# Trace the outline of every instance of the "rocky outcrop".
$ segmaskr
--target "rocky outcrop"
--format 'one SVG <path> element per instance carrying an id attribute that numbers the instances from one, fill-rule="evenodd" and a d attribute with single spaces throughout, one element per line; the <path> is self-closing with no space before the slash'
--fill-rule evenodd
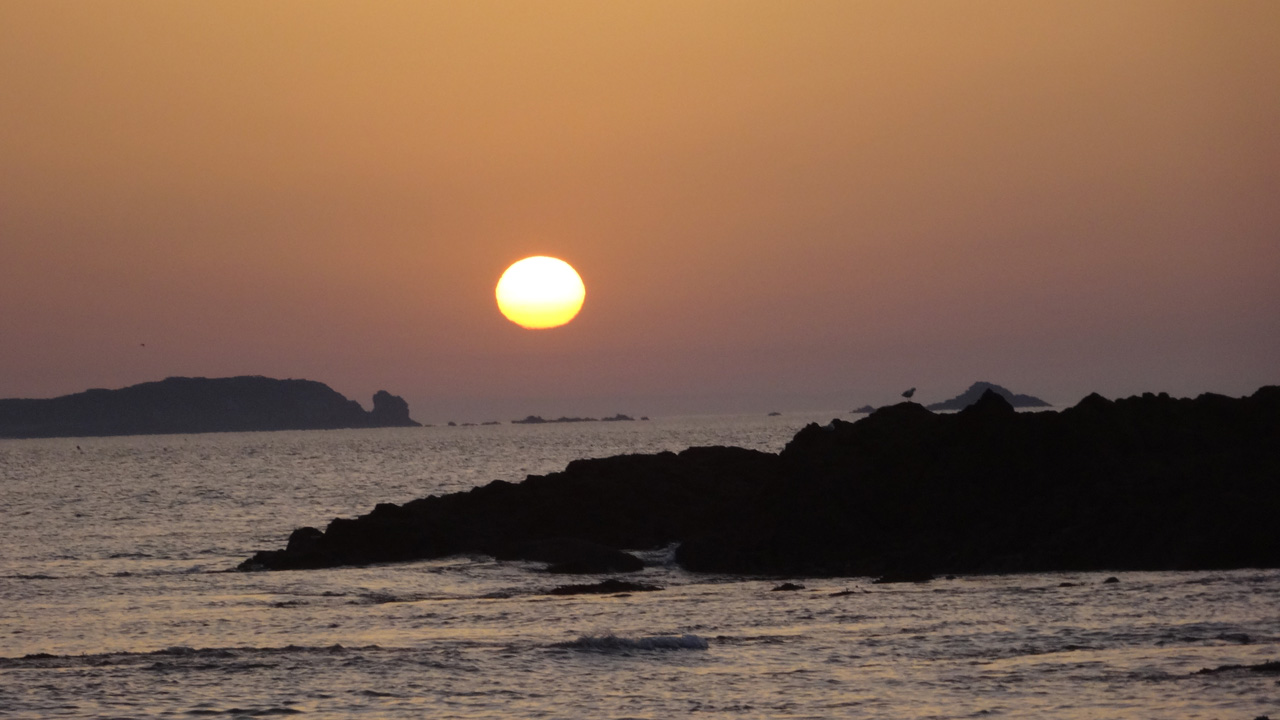
<path id="1" fill-rule="evenodd" d="M 766 489 L 768 510 L 757 520 L 688 540 L 676 558 L 690 569 L 709 571 L 764 571 L 908 577 L 943 573 L 1107 569 L 1176 569 L 1280 566 L 1280 540 L 1271 521 L 1280 508 L 1280 388 L 1271 386 L 1241 400 L 1206 394 L 1192 401 L 1149 395 L 1112 402 L 1094 394 L 1063 412 L 1017 413 L 999 394 L 987 393 L 974 405 L 954 415 L 937 415 L 911 402 L 884 408 L 857 422 L 804 427 L 783 451 L 781 478 Z"/>
<path id="2" fill-rule="evenodd" d="M 801 575 L 858 575 L 917 581 L 948 573 L 1114 569 L 1190 569 L 1280 566 L 1280 535 L 1273 530 L 1280 506 L 1280 387 L 1266 387 L 1241 400 L 1206 394 L 1192 400 L 1151 395 L 1111 401 L 1093 394 L 1063 412 L 1019 413 L 993 390 L 959 413 L 938 415 L 911 401 L 879 409 L 859 421 L 806 426 L 778 455 L 734 448 L 695 448 L 681 452 L 574 461 L 563 472 L 395 505 L 380 505 L 361 519 L 336 519 L 324 530 L 297 531 L 284 550 L 261 552 L 241 565 L 242 569 L 319 567 L 427 558 L 471 551 L 503 556 L 534 540 L 572 539 L 619 549 L 650 549 L 677 542 L 676 561 L 693 571 Z"/>
<path id="3" fill-rule="evenodd" d="M 384 390 L 379 390 L 372 397 L 373 408 L 368 415 L 371 425 L 377 427 L 405 427 L 420 426 L 409 417 L 409 405 L 403 398 L 391 394 Z"/>
<path id="4" fill-rule="evenodd" d="M 175 377 L 116 390 L 97 389 L 51 399 L 0 399 L 0 437 L 60 437 L 273 430 L 357 428 L 419 425 L 409 418 L 406 402 L 381 390 L 374 398 L 374 412 L 367 412 L 356 402 L 348 399 L 322 383 L 306 380 L 282 380 L 256 376 L 211 379 Z"/>
<path id="5" fill-rule="evenodd" d="M 659 548 L 700 533 L 708 527 L 732 524 L 734 518 L 747 515 L 766 482 L 776 476 L 778 455 L 738 448 L 711 447 L 647 455 L 631 455 L 571 462 L 564 471 L 543 476 L 533 475 L 518 485 L 500 480 L 465 492 L 424 498 L 401 505 L 378 504 L 370 514 L 354 519 L 334 519 L 319 536 L 308 531 L 306 543 L 290 543 L 284 550 L 259 552 L 241 565 L 241 569 L 297 569 L 433 558 L 462 553 L 481 553 L 503 558 L 548 562 L 559 571 L 612 572 L 638 569 L 618 549 Z"/>
<path id="6" fill-rule="evenodd" d="M 957 396 L 945 401 L 928 405 L 927 409 L 933 411 L 959 411 L 977 402 L 986 392 L 991 391 L 1002 397 L 1014 408 L 1049 408 L 1050 404 L 1038 398 L 1029 395 L 1015 394 L 1001 386 L 986 382 L 975 382 L 969 389 Z"/>

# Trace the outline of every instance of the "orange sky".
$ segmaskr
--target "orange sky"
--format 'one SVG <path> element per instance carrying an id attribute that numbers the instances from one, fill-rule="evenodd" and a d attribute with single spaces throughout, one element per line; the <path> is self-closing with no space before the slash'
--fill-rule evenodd
<path id="1" fill-rule="evenodd" d="M 379 387 L 407 397 L 416 418 L 432 423 L 541 415 L 840 409 L 889 403 L 910 385 L 929 403 L 984 379 L 1065 404 L 1093 391 L 1245 394 L 1280 379 L 1280 2 L 946 2 L 318 2 L 114 3 L 5 0 L 0 15 L 0 397 L 43 397 L 183 375 L 257 374 L 317 379 L 366 404 Z M 497 313 L 492 288 L 509 263 L 534 253 L 563 257 L 582 273 L 588 297 L 580 318 L 559 330 L 523 331 Z"/>

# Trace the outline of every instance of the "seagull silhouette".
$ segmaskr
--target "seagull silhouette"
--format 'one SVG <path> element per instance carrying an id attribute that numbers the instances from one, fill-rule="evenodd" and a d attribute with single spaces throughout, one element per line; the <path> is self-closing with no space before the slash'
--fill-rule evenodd
<path id="1" fill-rule="evenodd" d="M 914 394 L 917 388 L 913 387 L 902 393 L 902 397 L 910 399 Z"/>

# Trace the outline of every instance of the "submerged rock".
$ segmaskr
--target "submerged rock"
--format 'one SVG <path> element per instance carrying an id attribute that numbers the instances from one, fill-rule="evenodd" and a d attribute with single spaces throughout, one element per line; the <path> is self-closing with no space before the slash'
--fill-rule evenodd
<path id="1" fill-rule="evenodd" d="M 663 587 L 654 585 L 641 583 L 624 581 L 616 579 L 609 579 L 593 584 L 578 584 L 559 586 L 549 591 L 550 595 L 606 594 L 660 591 Z"/>
<path id="2" fill-rule="evenodd" d="M 1251 665 L 1244 665 L 1234 664 L 1224 665 L 1213 668 L 1204 668 L 1195 672 L 1196 675 L 1207 675 L 1237 672 L 1249 672 L 1265 674 L 1280 674 L 1280 661 L 1269 661 L 1263 663 Z"/>

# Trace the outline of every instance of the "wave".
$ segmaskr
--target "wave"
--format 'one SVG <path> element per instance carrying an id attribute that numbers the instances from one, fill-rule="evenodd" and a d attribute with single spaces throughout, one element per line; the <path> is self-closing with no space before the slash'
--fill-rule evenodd
<path id="1" fill-rule="evenodd" d="M 276 715 L 287 715 L 302 714 L 303 711 L 285 707 L 273 707 L 258 709 L 251 709 L 234 707 L 223 710 L 201 709 L 188 710 L 186 714 L 197 716 L 206 716 L 229 715 L 239 717 L 262 717 Z"/>
<path id="2" fill-rule="evenodd" d="M 647 550 L 628 550 L 629 553 L 641 559 L 644 564 L 649 567 L 660 567 L 673 568 L 678 567 L 675 558 L 676 550 L 679 546 L 679 543 L 672 543 L 662 548 Z"/>
<path id="3" fill-rule="evenodd" d="M 128 571 L 101 572 L 95 571 L 66 574 L 30 573 L 16 573 L 0 575 L 0 580 L 17 580 L 21 581 L 42 580 L 95 580 L 109 578 L 121 579 L 128 578 L 153 578 L 173 576 L 224 574 L 224 570 L 211 568 L 208 564 L 177 568 L 157 568 Z"/>
<path id="4" fill-rule="evenodd" d="M 291 645 L 278 647 L 198 648 L 178 646 L 147 652 L 124 652 L 74 655 L 56 655 L 45 653 L 37 653 L 16 657 L 0 657 L 0 669 L 27 667 L 60 668 L 86 666 L 133 665 L 160 660 L 242 661 L 273 656 L 295 654 L 344 654 L 349 652 L 379 651 L 388 649 L 377 645 L 348 647 L 336 644 L 329 646 L 303 646 Z"/>
<path id="5" fill-rule="evenodd" d="M 552 645 L 556 648 L 607 651 L 648 650 L 680 650 L 684 649 L 705 650 L 709 647 L 708 640 L 693 634 L 684 634 L 680 636 L 653 636 L 633 638 L 621 637 L 611 634 L 598 636 L 584 635 L 573 641 Z"/>

